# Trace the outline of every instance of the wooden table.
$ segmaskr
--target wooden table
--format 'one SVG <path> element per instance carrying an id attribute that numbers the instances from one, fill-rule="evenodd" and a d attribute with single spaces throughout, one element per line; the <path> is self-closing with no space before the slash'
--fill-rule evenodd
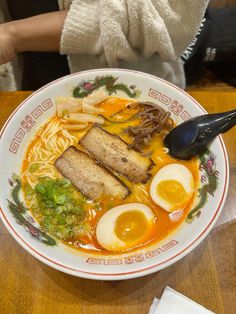
<path id="1" fill-rule="evenodd" d="M 236 265 L 235 261 L 236 225 L 236 195 L 235 191 L 236 185 L 236 127 L 228 133 L 223 136 L 229 153 L 231 178 L 230 187 L 227 201 L 221 217 L 216 226 L 207 238 L 191 253 L 180 261 L 166 269 L 154 274 L 145 277 L 127 281 L 113 282 L 90 281 L 70 276 L 50 268 L 38 261 L 20 247 L 0 221 L 0 314 L 26 314 L 31 313 L 64 314 L 77 313 L 88 314 L 92 313 L 141 314 L 147 313 L 154 297 L 160 297 L 163 290 L 167 285 L 186 295 L 219 314 L 236 314 L 236 280 L 235 273 Z M 194 97 L 210 112 L 229 110 L 236 107 L 236 90 L 222 91 L 192 90 L 188 92 Z M 0 93 L 0 128 L 13 110 L 30 92 L 17 92 L 15 93 Z"/>

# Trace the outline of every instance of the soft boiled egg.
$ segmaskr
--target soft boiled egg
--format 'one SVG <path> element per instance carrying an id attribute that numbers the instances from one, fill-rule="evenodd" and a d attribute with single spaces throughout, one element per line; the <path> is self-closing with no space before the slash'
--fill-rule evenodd
<path id="1" fill-rule="evenodd" d="M 165 166 L 160 169 L 156 174 L 153 179 L 150 186 L 150 195 L 154 202 L 165 210 L 171 212 L 176 210 L 183 209 L 187 205 L 191 198 L 194 190 L 194 183 L 193 176 L 190 170 L 185 166 L 181 164 L 174 163 Z"/>
<path id="2" fill-rule="evenodd" d="M 97 225 L 96 232 L 96 236 L 97 240 L 102 247 L 108 250 L 113 251 L 122 251 L 128 249 L 146 241 L 147 241 L 149 235 L 154 226 L 155 216 L 152 210 L 148 207 L 140 203 L 131 203 L 129 204 L 121 205 L 113 208 L 106 212 L 100 219 Z"/>

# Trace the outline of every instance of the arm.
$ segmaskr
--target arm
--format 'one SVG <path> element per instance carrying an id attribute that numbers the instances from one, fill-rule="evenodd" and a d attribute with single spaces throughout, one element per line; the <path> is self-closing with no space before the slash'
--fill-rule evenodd
<path id="1" fill-rule="evenodd" d="M 7 62 L 14 58 L 14 57 L 18 52 L 31 51 L 59 51 L 61 33 L 65 19 L 67 15 L 67 11 L 61 11 L 59 12 L 55 12 L 39 15 L 29 18 L 15 21 L 0 25 L 0 40 L 1 44 L 0 49 L 0 65 Z"/>

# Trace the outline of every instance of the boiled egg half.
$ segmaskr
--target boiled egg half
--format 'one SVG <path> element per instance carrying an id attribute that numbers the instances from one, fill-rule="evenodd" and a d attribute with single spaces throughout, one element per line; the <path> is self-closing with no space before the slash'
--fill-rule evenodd
<path id="1" fill-rule="evenodd" d="M 153 179 L 150 186 L 150 193 L 151 197 L 155 203 L 165 210 L 171 212 L 176 210 L 183 209 L 187 205 L 191 198 L 194 190 L 194 183 L 193 176 L 190 170 L 185 166 L 181 164 L 174 163 L 165 166 L 160 169 L 156 174 Z"/>
<path id="2" fill-rule="evenodd" d="M 129 204 L 121 205 L 113 208 L 106 212 L 100 219 L 97 225 L 96 232 L 96 236 L 97 240 L 102 247 L 108 250 L 117 252 L 126 250 L 134 247 L 139 244 L 146 242 L 150 233 L 153 229 L 155 219 L 155 215 L 151 209 L 145 205 L 140 203 L 131 203 Z"/>

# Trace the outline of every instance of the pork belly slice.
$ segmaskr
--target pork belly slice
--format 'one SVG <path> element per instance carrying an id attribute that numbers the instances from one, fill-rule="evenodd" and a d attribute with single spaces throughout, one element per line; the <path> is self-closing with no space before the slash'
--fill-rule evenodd
<path id="1" fill-rule="evenodd" d="M 55 162 L 55 166 L 60 172 L 63 176 L 71 180 L 74 186 L 79 190 L 87 197 L 92 200 L 97 200 L 103 195 L 107 195 L 112 196 L 123 199 L 127 197 L 130 192 L 128 188 L 115 176 L 109 171 L 96 163 L 94 159 L 87 155 L 86 153 L 82 152 L 75 147 L 71 145 Z"/>
<path id="2" fill-rule="evenodd" d="M 131 181 L 138 183 L 139 182 L 143 183 L 147 182 L 150 177 L 149 171 L 153 164 L 150 158 L 145 157 L 136 151 L 129 149 L 127 144 L 117 135 L 112 134 L 102 128 L 98 126 L 94 126 L 85 134 L 79 142 L 80 145 L 85 148 L 87 152 L 88 152 L 102 163 L 106 168 L 114 170 L 121 174 L 125 176 Z"/>

